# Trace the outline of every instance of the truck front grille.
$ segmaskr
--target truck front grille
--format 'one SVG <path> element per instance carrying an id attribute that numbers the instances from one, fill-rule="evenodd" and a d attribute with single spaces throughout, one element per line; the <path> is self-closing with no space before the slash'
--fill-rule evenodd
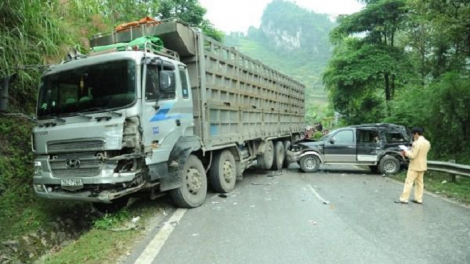
<path id="1" fill-rule="evenodd" d="M 52 173 L 56 177 L 91 177 L 100 175 L 102 162 L 98 159 L 94 158 L 95 159 L 60 159 L 50 160 L 50 165 Z"/>
<path id="2" fill-rule="evenodd" d="M 84 141 L 64 142 L 49 142 L 47 146 L 49 151 L 47 152 L 52 153 L 70 152 L 77 151 L 84 151 L 82 150 L 91 151 L 97 151 L 104 150 L 105 144 L 106 143 L 102 140 L 88 140 Z"/>

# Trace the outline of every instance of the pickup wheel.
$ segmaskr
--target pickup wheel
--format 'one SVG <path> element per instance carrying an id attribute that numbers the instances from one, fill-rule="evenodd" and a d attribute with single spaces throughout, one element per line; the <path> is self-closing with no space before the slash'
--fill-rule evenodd
<path id="1" fill-rule="evenodd" d="M 281 170 L 283 166 L 283 163 L 285 159 L 286 155 L 285 149 L 283 143 L 280 141 L 278 141 L 274 143 L 274 160 L 272 168 L 274 170 Z"/>
<path id="2" fill-rule="evenodd" d="M 210 170 L 209 175 L 210 183 L 212 188 L 215 192 L 226 193 L 231 192 L 235 188 L 236 180 L 236 166 L 235 159 L 232 153 L 228 150 L 224 150 L 224 151 L 216 153 L 213 163 L 213 166 Z"/>
<path id="3" fill-rule="evenodd" d="M 397 174 L 400 170 L 400 164 L 399 160 L 395 157 L 394 156 L 386 155 L 380 160 L 379 165 L 379 169 L 381 173 L 386 174 L 391 174 L 389 175 Z"/>
<path id="4" fill-rule="evenodd" d="M 274 145 L 272 141 L 267 141 L 266 144 L 265 148 L 264 153 L 259 156 L 258 157 L 258 165 L 263 169 L 270 170 L 274 162 Z"/>
<path id="5" fill-rule="evenodd" d="M 307 172 L 315 172 L 319 170 L 320 162 L 319 158 L 317 156 L 313 155 L 308 155 L 303 157 L 299 160 L 299 164 L 302 171 Z"/>
<path id="6" fill-rule="evenodd" d="M 290 149 L 291 145 L 291 141 L 289 140 L 285 140 L 284 142 L 283 140 L 283 144 L 285 151 L 285 157 L 283 163 L 283 168 L 287 168 L 290 164 L 290 162 L 288 160 L 287 155 L 287 151 Z"/>
<path id="7" fill-rule="evenodd" d="M 194 155 L 190 155 L 187 160 L 181 172 L 182 182 L 182 187 L 170 191 L 170 195 L 172 199 L 176 206 L 184 208 L 194 208 L 202 205 L 206 198 L 207 192 L 207 179 L 205 170 L 200 160 Z"/>

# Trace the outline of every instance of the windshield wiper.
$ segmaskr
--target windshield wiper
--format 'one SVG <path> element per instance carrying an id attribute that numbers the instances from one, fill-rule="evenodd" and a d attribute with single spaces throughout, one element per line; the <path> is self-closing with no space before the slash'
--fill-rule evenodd
<path id="1" fill-rule="evenodd" d="M 105 112 L 109 114 L 110 115 L 102 116 L 98 116 L 94 118 L 98 121 L 104 120 L 107 121 L 111 119 L 112 119 L 113 115 L 119 117 L 123 116 L 121 115 L 123 114 L 115 111 L 110 110 L 110 111 Z"/>

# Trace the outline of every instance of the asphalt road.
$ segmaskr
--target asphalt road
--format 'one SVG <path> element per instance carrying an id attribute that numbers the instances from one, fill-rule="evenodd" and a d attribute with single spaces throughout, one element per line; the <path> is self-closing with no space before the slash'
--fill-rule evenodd
<path id="1" fill-rule="evenodd" d="M 275 175 L 261 171 L 248 171 L 244 180 L 237 183 L 237 188 L 225 198 L 215 194 L 210 194 L 204 205 L 198 208 L 189 210 L 177 209 L 137 247 L 126 263 L 179 264 L 241 264 L 332 263 L 336 264 L 379 263 L 383 264 L 394 263 L 433 264 L 470 263 L 470 209 L 425 192 L 423 205 L 411 204 L 405 205 L 392 203 L 401 193 L 403 185 L 388 178 L 355 169 L 322 171 L 314 174 L 301 173 L 293 164 L 289 169 Z"/>

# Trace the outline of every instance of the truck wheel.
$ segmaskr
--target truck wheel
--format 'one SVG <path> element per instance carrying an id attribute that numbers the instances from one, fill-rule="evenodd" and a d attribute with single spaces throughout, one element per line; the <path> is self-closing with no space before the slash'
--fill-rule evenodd
<path id="1" fill-rule="evenodd" d="M 176 206 L 184 208 L 192 208 L 200 206 L 205 200 L 207 193 L 207 179 L 206 175 L 205 170 L 200 160 L 194 155 L 190 155 L 187 160 L 181 172 L 182 182 L 183 183 L 182 187 L 170 191 L 170 195 L 172 199 Z"/>
<path id="2" fill-rule="evenodd" d="M 275 170 L 280 170 L 282 169 L 284 160 L 286 155 L 284 146 L 281 141 L 276 141 L 274 144 L 274 156 L 272 169 Z"/>
<path id="3" fill-rule="evenodd" d="M 210 183 L 212 188 L 215 192 L 226 193 L 231 192 L 235 188 L 236 180 L 236 166 L 235 159 L 232 153 L 228 150 L 226 150 L 217 153 L 213 162 L 213 166 L 210 170 L 209 175 Z"/>
<path id="4" fill-rule="evenodd" d="M 317 156 L 313 155 L 308 155 L 303 157 L 302 157 L 299 162 L 300 167 L 303 172 L 315 172 L 319 170 L 320 162 L 319 158 Z"/>
<path id="5" fill-rule="evenodd" d="M 258 162 L 259 166 L 263 169 L 270 170 L 274 162 L 274 145 L 272 141 L 267 141 L 266 144 L 264 152 L 262 155 L 258 156 Z"/>
<path id="6" fill-rule="evenodd" d="M 379 163 L 379 169 L 381 173 L 386 174 L 392 174 L 390 175 L 397 174 L 400 170 L 400 164 L 399 160 L 395 157 L 393 156 L 387 155 L 381 159 Z"/>
<path id="7" fill-rule="evenodd" d="M 283 163 L 283 168 L 287 168 L 290 164 L 290 162 L 288 160 L 287 155 L 287 151 L 290 149 L 291 145 L 291 141 L 289 140 L 285 140 L 284 142 L 283 140 L 283 144 L 285 151 L 285 157 Z"/>

